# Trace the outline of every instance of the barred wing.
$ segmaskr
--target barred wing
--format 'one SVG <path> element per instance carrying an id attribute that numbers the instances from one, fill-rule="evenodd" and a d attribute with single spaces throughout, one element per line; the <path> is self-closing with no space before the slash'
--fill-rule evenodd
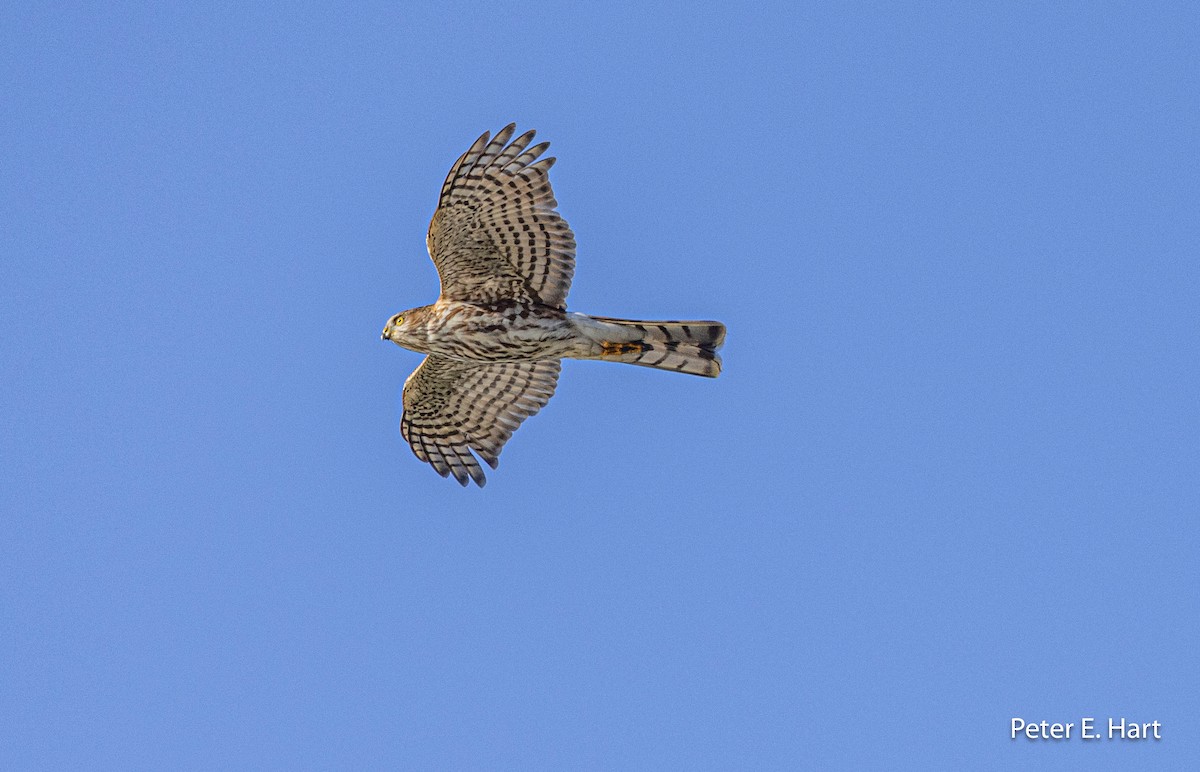
<path id="1" fill-rule="evenodd" d="M 471 363 L 430 354 L 407 380 L 403 390 L 404 413 L 401 422 L 401 433 L 419 459 L 430 464 L 444 477 L 452 474 L 464 487 L 470 478 L 481 488 L 487 482 L 482 468 L 472 452 L 495 469 L 503 446 L 524 419 L 538 412 L 553 395 L 560 369 L 560 360 L 526 362 Z"/>
<path id="2" fill-rule="evenodd" d="M 576 243 L 571 229 L 555 210 L 557 205 L 547 176 L 555 158 L 538 159 L 550 145 L 544 142 L 528 148 L 536 133 L 530 130 L 509 143 L 516 126 L 511 123 L 490 139 L 486 131 L 452 167 L 442 187 L 439 203 L 428 230 L 427 247 L 440 276 L 443 299 L 487 303 L 508 299 L 537 302 L 551 307 L 564 308 L 574 270 Z"/>

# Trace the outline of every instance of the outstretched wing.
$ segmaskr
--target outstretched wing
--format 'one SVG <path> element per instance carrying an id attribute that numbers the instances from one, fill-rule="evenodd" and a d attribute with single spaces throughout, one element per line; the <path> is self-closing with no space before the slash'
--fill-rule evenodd
<path id="1" fill-rule="evenodd" d="M 442 187 L 439 203 L 428 230 L 427 247 L 440 276 L 443 299 L 487 303 L 508 299 L 537 302 L 551 307 L 564 308 L 574 270 L 576 239 L 566 222 L 559 216 L 547 174 L 556 158 L 538 159 L 550 145 L 544 142 L 528 148 L 536 133 L 530 130 L 509 143 L 516 126 L 511 123 L 490 139 L 486 131 L 452 167 Z"/>
<path id="2" fill-rule="evenodd" d="M 466 486 L 469 478 L 482 488 L 486 481 L 483 469 L 471 451 L 495 469 L 503 446 L 522 422 L 546 404 L 554 393 L 560 369 L 560 361 L 473 363 L 430 354 L 405 382 L 403 393 L 404 412 L 401 422 L 401 433 L 419 459 L 430 464 L 444 477 L 452 474 L 459 483 Z"/>

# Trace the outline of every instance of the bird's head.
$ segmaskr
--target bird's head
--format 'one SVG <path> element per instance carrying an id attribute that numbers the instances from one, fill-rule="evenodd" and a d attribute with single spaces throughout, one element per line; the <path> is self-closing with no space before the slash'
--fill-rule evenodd
<path id="1" fill-rule="evenodd" d="M 396 314 L 389 318 L 382 331 L 381 340 L 388 340 L 408 348 L 413 348 L 414 338 L 417 331 L 419 313 L 420 309 L 413 309 Z"/>
<path id="2" fill-rule="evenodd" d="M 405 321 L 405 313 L 398 313 L 389 318 L 384 327 L 381 336 L 381 340 L 390 340 L 394 331 L 401 329 Z"/>

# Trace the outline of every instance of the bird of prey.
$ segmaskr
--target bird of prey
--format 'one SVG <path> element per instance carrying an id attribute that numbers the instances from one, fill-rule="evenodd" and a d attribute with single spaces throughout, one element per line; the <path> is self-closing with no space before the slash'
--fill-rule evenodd
<path id="1" fill-rule="evenodd" d="M 495 470 L 502 447 L 524 420 L 540 410 L 554 394 L 562 358 L 615 361 L 715 378 L 722 367 L 717 352 L 725 338 L 725 325 L 714 321 L 640 321 L 592 316 L 566 311 L 566 299 L 574 270 L 576 241 L 571 230 L 560 214 L 547 175 L 556 158 L 541 158 L 550 143 L 530 145 L 536 133 L 531 130 L 513 139 L 515 123 L 490 136 L 485 131 L 457 161 L 447 174 L 427 235 L 427 248 L 440 277 L 441 291 L 436 303 L 395 314 L 386 323 L 381 338 L 428 356 L 404 383 L 401 433 L 416 455 L 444 477 L 451 475 L 464 487 L 471 480 L 481 487 L 487 482 L 479 458 Z"/>

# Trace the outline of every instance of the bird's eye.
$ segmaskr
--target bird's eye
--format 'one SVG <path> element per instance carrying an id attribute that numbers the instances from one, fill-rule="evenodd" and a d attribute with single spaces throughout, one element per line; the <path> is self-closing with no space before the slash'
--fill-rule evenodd
<path id="1" fill-rule="evenodd" d="M 394 321 L 395 326 L 396 325 L 400 325 L 404 322 L 404 317 L 402 316 L 397 316 Z"/>

